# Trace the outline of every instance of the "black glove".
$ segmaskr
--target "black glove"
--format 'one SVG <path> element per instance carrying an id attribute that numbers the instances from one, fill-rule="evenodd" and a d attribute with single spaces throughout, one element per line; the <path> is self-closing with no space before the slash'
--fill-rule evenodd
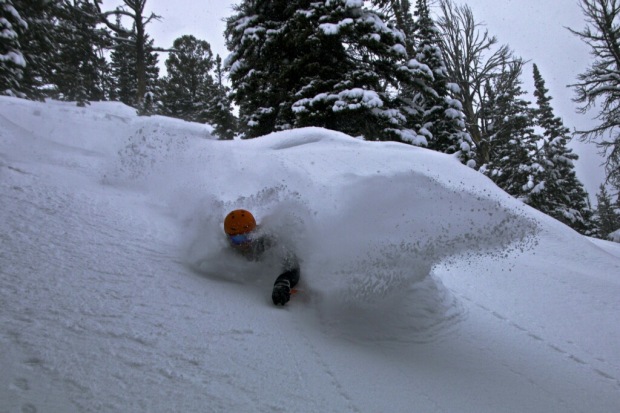
<path id="1" fill-rule="evenodd" d="M 275 305 L 285 305 L 290 299 L 291 292 L 290 285 L 290 281 L 285 279 L 284 280 L 280 280 L 275 283 L 272 293 L 272 300 Z"/>

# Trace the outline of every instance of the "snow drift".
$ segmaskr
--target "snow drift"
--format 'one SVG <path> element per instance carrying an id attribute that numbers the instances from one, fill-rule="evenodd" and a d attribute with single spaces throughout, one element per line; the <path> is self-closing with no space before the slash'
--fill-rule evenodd
<path id="1" fill-rule="evenodd" d="M 0 325 L 1 365 L 6 373 L 0 380 L 0 402 L 11 411 L 324 411 L 609 412 L 620 406 L 620 359 L 616 348 L 620 335 L 616 320 L 620 304 L 620 250 L 614 244 L 588 239 L 502 193 L 492 182 L 448 156 L 402 144 L 367 142 L 318 127 L 282 132 L 250 141 L 215 141 L 209 127 L 161 117 L 138 118 L 132 109 L 111 102 L 80 108 L 59 102 L 37 103 L 0 97 L 0 183 L 2 226 L 0 261 Z M 270 305 L 270 289 L 277 272 L 277 259 L 252 264 L 228 250 L 222 229 L 223 216 L 232 208 L 250 208 L 266 230 L 297 253 L 302 265 L 301 291 L 284 310 Z"/>

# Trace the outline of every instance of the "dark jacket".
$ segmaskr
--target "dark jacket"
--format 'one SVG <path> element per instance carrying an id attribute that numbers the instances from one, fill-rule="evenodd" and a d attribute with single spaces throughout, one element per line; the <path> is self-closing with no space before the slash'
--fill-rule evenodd
<path id="1" fill-rule="evenodd" d="M 276 247 L 276 241 L 271 237 L 267 235 L 262 235 L 257 238 L 252 240 L 250 244 L 238 247 L 235 249 L 250 261 L 257 261 L 261 260 L 265 253 L 269 250 Z M 281 261 L 281 272 L 273 284 L 276 285 L 287 279 L 292 289 L 299 281 L 300 277 L 300 268 L 298 260 L 295 254 L 291 250 L 286 250 Z"/>

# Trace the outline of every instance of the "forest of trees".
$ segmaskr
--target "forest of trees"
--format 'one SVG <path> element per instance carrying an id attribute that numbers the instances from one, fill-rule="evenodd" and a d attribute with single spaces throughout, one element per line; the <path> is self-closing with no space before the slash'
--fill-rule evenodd
<path id="1" fill-rule="evenodd" d="M 35 100 L 53 99 L 71 101 L 82 107 L 94 101 L 118 101 L 135 108 L 140 115 L 158 114 L 212 125 L 219 139 L 254 138 L 275 131 L 308 126 L 321 126 L 368 140 L 397 141 L 449 154 L 486 175 L 508 193 L 582 233 L 603 238 L 620 228 L 620 140 L 617 128 L 620 118 L 620 29 L 620 0 L 580 0 L 587 28 L 572 31 L 592 48 L 593 61 L 573 84 L 582 112 L 597 107 L 600 124 L 591 130 L 576 132 L 579 137 L 598 145 L 605 156 L 608 181 L 596 195 L 597 208 L 591 209 L 588 195 L 574 173 L 575 153 L 567 146 L 574 134 L 554 112 L 542 72 L 533 64 L 534 102 L 528 101 L 521 84 L 527 62 L 495 38 L 476 19 L 471 9 L 452 0 L 239 0 L 226 20 L 225 41 L 230 53 L 225 60 L 212 52 L 209 42 L 186 33 L 167 48 L 156 45 L 148 32 L 149 24 L 161 16 L 145 13 L 146 0 L 126 0 L 114 10 L 103 10 L 102 0 L 0 0 L 0 94 Z M 164 76 L 160 75 L 159 58 L 166 55 Z"/>

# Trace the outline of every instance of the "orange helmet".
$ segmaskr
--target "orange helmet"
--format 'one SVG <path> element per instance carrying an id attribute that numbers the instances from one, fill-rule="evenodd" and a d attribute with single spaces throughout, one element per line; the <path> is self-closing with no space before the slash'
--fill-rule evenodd
<path id="1" fill-rule="evenodd" d="M 224 229 L 227 235 L 231 236 L 249 233 L 255 229 L 257 225 L 255 219 L 252 214 L 248 211 L 243 209 L 238 209 L 231 212 L 225 217 L 224 224 Z"/>

